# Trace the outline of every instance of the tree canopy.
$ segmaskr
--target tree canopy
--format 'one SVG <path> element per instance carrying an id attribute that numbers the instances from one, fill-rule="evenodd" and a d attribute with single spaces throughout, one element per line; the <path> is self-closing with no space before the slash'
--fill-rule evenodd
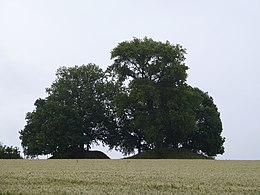
<path id="1" fill-rule="evenodd" d="M 97 66 L 93 64 L 89 64 L 78 67 L 78 66 L 68 68 L 64 67 L 59 68 L 56 74 L 57 78 L 53 83 L 51 87 L 47 89 L 48 97 L 44 99 L 38 99 L 35 103 L 36 108 L 33 112 L 27 113 L 26 119 L 27 123 L 24 129 L 20 131 L 22 143 L 26 154 L 33 156 L 44 154 L 63 155 L 72 151 L 74 152 L 85 149 L 85 146 L 88 151 L 92 143 L 101 140 L 109 121 L 109 115 L 107 110 L 108 106 L 106 106 L 107 98 L 104 93 L 106 84 L 103 71 Z"/>
<path id="2" fill-rule="evenodd" d="M 118 124 L 117 133 L 124 137 L 119 140 L 118 149 L 125 153 L 132 153 L 136 148 L 140 152 L 148 149 L 161 148 L 169 148 L 188 147 L 195 151 L 199 151 L 212 156 L 224 152 L 223 145 L 224 139 L 219 135 L 222 131 L 222 126 L 218 111 L 213 102 L 213 99 L 197 88 L 193 88 L 186 83 L 187 73 L 188 67 L 184 64 L 186 50 L 179 45 L 171 45 L 168 41 L 165 43 L 157 42 L 147 38 L 141 39 L 134 38 L 132 41 L 127 41 L 120 43 L 112 51 L 111 58 L 115 61 L 112 65 L 108 67 L 108 71 L 121 88 L 114 101 L 117 109 L 117 116 L 123 123 Z"/>
<path id="3" fill-rule="evenodd" d="M 88 150 L 92 143 L 99 141 L 126 154 L 130 154 L 136 151 L 140 152 L 153 149 L 168 148 L 184 148 L 211 156 L 224 153 L 224 138 L 221 137 L 222 125 L 219 112 L 211 97 L 200 89 L 192 87 L 186 83 L 188 66 L 184 63 L 186 50 L 179 45 L 173 45 L 166 41 L 165 43 L 146 38 L 142 39 L 135 39 L 119 43 L 111 52 L 111 57 L 113 64 L 109 66 L 105 72 L 97 66 L 92 64 L 67 68 L 62 66 L 57 72 L 57 78 L 47 90 L 48 96 L 44 99 L 38 99 L 35 103 L 36 109 L 32 112 L 28 113 L 26 117 L 27 123 L 24 129 L 20 131 L 22 143 L 26 154 L 32 156 L 43 154 L 63 154 L 69 151 Z"/>

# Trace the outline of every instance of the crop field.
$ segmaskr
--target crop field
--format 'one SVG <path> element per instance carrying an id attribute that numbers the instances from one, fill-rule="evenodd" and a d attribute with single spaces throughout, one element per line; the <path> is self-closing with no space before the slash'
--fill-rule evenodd
<path id="1" fill-rule="evenodd" d="M 120 160 L 0 160 L 0 194 L 260 194 L 260 161 L 234 161 L 200 160 L 133 160 L 124 159 Z"/>

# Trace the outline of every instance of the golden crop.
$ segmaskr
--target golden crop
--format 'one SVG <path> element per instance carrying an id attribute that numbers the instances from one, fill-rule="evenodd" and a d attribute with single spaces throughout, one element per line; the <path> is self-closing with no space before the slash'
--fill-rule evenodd
<path id="1" fill-rule="evenodd" d="M 206 160 L 130 160 L 125 159 L 121 160 L 0 160 L 0 194 L 260 194 L 260 161 L 228 161 Z"/>

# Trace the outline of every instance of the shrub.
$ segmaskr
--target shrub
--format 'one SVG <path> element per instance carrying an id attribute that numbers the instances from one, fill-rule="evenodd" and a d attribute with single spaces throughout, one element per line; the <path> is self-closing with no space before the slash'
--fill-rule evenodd
<path id="1" fill-rule="evenodd" d="M 3 145 L 0 142 L 0 159 L 21 159 L 22 157 L 20 156 L 20 152 L 18 147 L 9 146 Z"/>

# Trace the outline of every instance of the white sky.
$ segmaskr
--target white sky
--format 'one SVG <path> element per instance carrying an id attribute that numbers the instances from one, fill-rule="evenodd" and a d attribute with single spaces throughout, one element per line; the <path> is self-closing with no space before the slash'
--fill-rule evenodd
<path id="1" fill-rule="evenodd" d="M 217 159 L 260 159 L 260 52 L 260 0 L 217 0 L 213 1 L 201 0 L 185 0 L 181 1 L 173 0 L 112 0 L 106 1 L 97 0 L 93 1 L 89 0 L 46 0 L 42 1 L 26 0 L 0 0 L 0 141 L 7 145 L 20 146 L 19 132 L 25 125 L 25 114 L 34 109 L 33 103 L 37 98 L 45 96 L 45 88 L 50 86 L 54 80 L 57 68 L 61 66 L 69 66 L 96 63 L 104 69 L 111 64 L 110 57 L 110 52 L 121 41 L 130 40 L 134 37 L 142 38 L 146 36 L 155 40 L 163 41 L 168 40 L 173 44 L 180 44 L 187 49 L 186 62 L 190 69 L 188 83 L 208 92 L 212 96 L 220 111 L 224 129 L 222 135 L 226 137 L 225 154 Z M 120 158 L 121 154 L 113 151 L 106 154 L 113 158 Z M 107 149 L 98 147 L 103 151 L 107 153 Z"/>

